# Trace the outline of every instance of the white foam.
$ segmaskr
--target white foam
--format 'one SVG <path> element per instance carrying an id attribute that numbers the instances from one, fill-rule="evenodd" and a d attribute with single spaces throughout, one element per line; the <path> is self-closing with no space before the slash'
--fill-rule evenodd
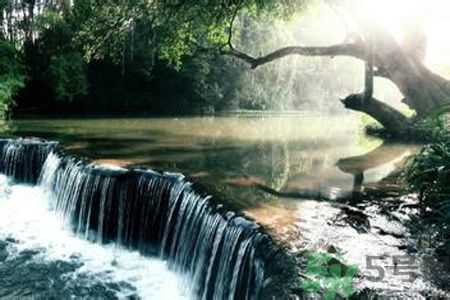
<path id="1" fill-rule="evenodd" d="M 29 249 L 46 248 L 38 258 L 44 260 L 69 260 L 72 255 L 79 256 L 83 266 L 76 272 L 86 272 L 101 280 L 108 282 L 116 282 L 123 281 L 127 282 L 136 288 L 138 295 L 144 299 L 174 299 L 185 300 L 190 298 L 183 285 L 181 276 L 169 270 L 166 263 L 160 259 L 143 257 L 139 253 L 119 248 L 114 245 L 101 246 L 81 239 L 75 236 L 70 230 L 63 228 L 62 223 L 50 208 L 51 204 L 48 196 L 42 188 L 20 185 L 11 185 L 5 176 L 0 175 L 0 239 L 11 237 L 18 240 L 18 250 Z M 130 291 L 124 291 L 119 297 L 127 296 Z"/>

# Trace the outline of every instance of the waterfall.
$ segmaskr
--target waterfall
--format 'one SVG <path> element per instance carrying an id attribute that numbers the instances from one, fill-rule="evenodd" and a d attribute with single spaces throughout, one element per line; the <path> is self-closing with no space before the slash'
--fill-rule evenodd
<path id="1" fill-rule="evenodd" d="M 0 139 L 0 146 L 2 149 L 0 161 L 0 173 L 4 174 L 22 183 L 36 183 L 45 161 L 51 151 L 56 148 L 57 143 L 44 141 L 39 139 L 19 139 L 15 140 L 7 139 Z"/>
<path id="2" fill-rule="evenodd" d="M 0 171 L 10 176 L 18 182 L 37 183 L 48 191 L 56 214 L 80 237 L 100 244 L 113 243 L 125 248 L 136 249 L 143 255 L 158 256 L 167 261 L 171 268 L 188 278 L 190 291 L 197 299 L 268 299 L 267 286 L 274 282 L 272 260 L 278 251 L 269 237 L 258 225 L 242 216 L 226 209 L 209 196 L 196 191 L 192 184 L 179 174 L 162 173 L 143 169 L 129 169 L 101 166 L 84 161 L 66 154 L 55 143 L 38 140 L 20 140 L 2 140 Z"/>

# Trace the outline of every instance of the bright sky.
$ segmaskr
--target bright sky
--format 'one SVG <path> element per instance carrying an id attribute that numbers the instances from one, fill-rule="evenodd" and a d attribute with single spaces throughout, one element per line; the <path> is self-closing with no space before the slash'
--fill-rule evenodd
<path id="1" fill-rule="evenodd" d="M 444 64 L 450 66 L 450 0 L 361 0 L 356 9 L 361 10 L 361 13 L 366 15 L 370 18 L 374 18 L 378 22 L 383 25 L 398 38 L 402 39 L 402 26 L 416 22 L 423 22 L 428 43 L 426 63 L 432 67 L 442 68 Z"/>

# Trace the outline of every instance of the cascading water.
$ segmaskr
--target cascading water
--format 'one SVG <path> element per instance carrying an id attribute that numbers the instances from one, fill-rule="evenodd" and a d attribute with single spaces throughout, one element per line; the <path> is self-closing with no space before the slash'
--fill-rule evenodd
<path id="1" fill-rule="evenodd" d="M 56 148 L 57 143 L 53 142 L 48 142 L 38 139 L 27 139 L 7 140 L 0 140 L 0 147 L 2 147 L 0 162 L 0 173 L 4 174 L 11 177 L 21 183 L 36 183 L 45 161 L 49 153 Z"/>
<path id="2" fill-rule="evenodd" d="M 0 171 L 12 177 L 19 182 L 36 183 L 46 191 L 56 214 L 79 237 L 105 245 L 113 244 L 126 249 L 137 250 L 144 256 L 157 256 L 168 263 L 171 269 L 182 275 L 193 298 L 200 299 L 265 299 L 271 298 L 270 286 L 275 282 L 273 275 L 274 263 L 271 261 L 278 252 L 269 237 L 260 230 L 256 224 L 215 204 L 211 197 L 202 195 L 194 190 L 193 185 L 177 174 L 160 173 L 149 170 L 116 168 L 94 165 L 66 155 L 55 143 L 33 140 L 4 140 Z"/>

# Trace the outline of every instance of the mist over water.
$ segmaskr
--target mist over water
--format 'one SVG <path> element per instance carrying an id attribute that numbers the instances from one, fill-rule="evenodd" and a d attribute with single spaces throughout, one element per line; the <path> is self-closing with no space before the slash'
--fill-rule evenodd
<path id="1" fill-rule="evenodd" d="M 374 22 L 392 35 L 395 40 L 408 51 L 414 51 L 416 44 L 404 44 L 423 37 L 413 31 L 414 24 L 423 26 L 426 52 L 424 64 L 438 74 L 445 77 L 449 75 L 450 61 L 448 54 L 450 43 L 443 38 L 446 34 L 445 30 L 449 27 L 448 4 L 445 0 L 421 1 L 359 1 L 343 1 L 337 5 L 335 1 L 314 1 L 303 11 L 286 20 L 273 21 L 260 15 L 255 19 L 248 17 L 241 17 L 236 24 L 236 33 L 233 40 L 237 48 L 256 57 L 264 55 L 285 46 L 329 46 L 347 42 L 348 35 L 360 32 L 361 28 L 353 22 L 355 14 L 362 16 L 370 22 Z M 292 55 L 243 73 L 240 85 L 237 89 L 242 102 L 257 103 L 261 109 L 288 110 L 311 110 L 322 114 L 346 112 L 338 98 L 362 91 L 364 86 L 364 63 L 356 58 L 346 57 L 313 57 Z M 402 101 L 404 97 L 392 82 L 381 77 L 375 77 L 374 97 L 408 114 L 412 113 Z"/>
<path id="2" fill-rule="evenodd" d="M 365 136 L 359 119 L 340 115 L 325 117 L 319 114 L 299 113 L 286 115 L 268 114 L 248 114 L 213 117 L 118 119 L 25 120 L 12 122 L 12 133 L 22 136 L 31 135 L 61 140 L 70 153 L 89 157 L 99 162 L 122 166 L 144 166 L 182 172 L 200 183 L 205 184 L 223 197 L 220 201 L 242 209 L 244 213 L 266 226 L 273 236 L 299 249 L 317 244 L 324 245 L 330 242 L 349 250 L 347 257 L 351 263 L 362 263 L 366 253 L 390 252 L 399 241 L 394 239 L 388 248 L 383 242 L 376 246 L 356 248 L 359 242 L 375 245 L 372 235 L 361 235 L 351 228 L 345 227 L 335 229 L 326 222 L 336 214 L 336 209 L 328 203 L 295 200 L 271 196 L 260 192 L 247 183 L 256 182 L 284 192 L 295 192 L 307 188 L 316 191 L 335 190 L 339 193 L 351 193 L 355 186 L 355 181 L 362 172 L 363 183 L 374 183 L 385 177 L 407 156 L 415 152 L 417 147 L 413 145 L 387 143 Z M 41 183 L 52 182 L 52 176 L 59 163 L 48 158 Z M 81 203 L 67 192 L 67 198 L 60 192 L 58 211 L 63 213 L 73 203 Z M 173 279 L 171 284 L 181 287 L 179 297 L 183 297 L 183 278 L 169 272 L 168 277 Z M 80 173 L 69 181 L 76 184 L 76 178 L 83 178 L 77 185 L 87 178 L 91 169 L 87 168 L 85 174 L 81 168 Z M 188 217 L 196 213 L 182 205 L 179 214 Z M 386 281 L 368 287 L 381 288 L 389 285 L 390 278 L 386 276 Z M 176 256 L 176 261 L 183 263 L 189 255 Z M 122 172 L 120 168 L 104 167 L 112 173 Z M 409 288 L 399 282 L 397 286 L 404 292 Z M 121 288 L 127 293 L 132 293 L 132 286 Z M 425 280 L 420 279 L 415 283 L 418 288 Z M 228 237 L 234 237 L 240 232 L 232 231 Z M 76 171 L 76 167 L 65 169 Z M 317 235 L 324 237 L 316 239 Z"/>
<path id="3" fill-rule="evenodd" d="M 259 105 L 260 109 L 270 109 L 283 111 L 290 110 L 306 110 L 325 115 L 332 113 L 349 114 L 338 99 L 354 93 L 360 93 L 364 86 L 364 63 L 357 59 L 349 57 L 320 57 L 298 56 L 288 56 L 257 68 L 243 72 L 240 85 L 237 89 L 242 102 L 247 102 Z M 345 42 L 346 36 L 355 30 L 346 18 L 345 12 L 334 9 L 335 5 L 329 5 L 322 1 L 316 1 L 315 5 L 307 6 L 306 10 L 285 21 L 279 20 L 274 23 L 260 15 L 257 21 L 248 17 L 242 17 L 236 25 L 239 32 L 234 38 L 234 42 L 239 49 L 254 56 L 264 55 L 285 46 L 328 46 Z M 374 97 L 385 102 L 403 111 L 407 111 L 407 106 L 401 102 L 402 96 L 397 87 L 387 80 L 377 77 L 375 79 Z"/>

